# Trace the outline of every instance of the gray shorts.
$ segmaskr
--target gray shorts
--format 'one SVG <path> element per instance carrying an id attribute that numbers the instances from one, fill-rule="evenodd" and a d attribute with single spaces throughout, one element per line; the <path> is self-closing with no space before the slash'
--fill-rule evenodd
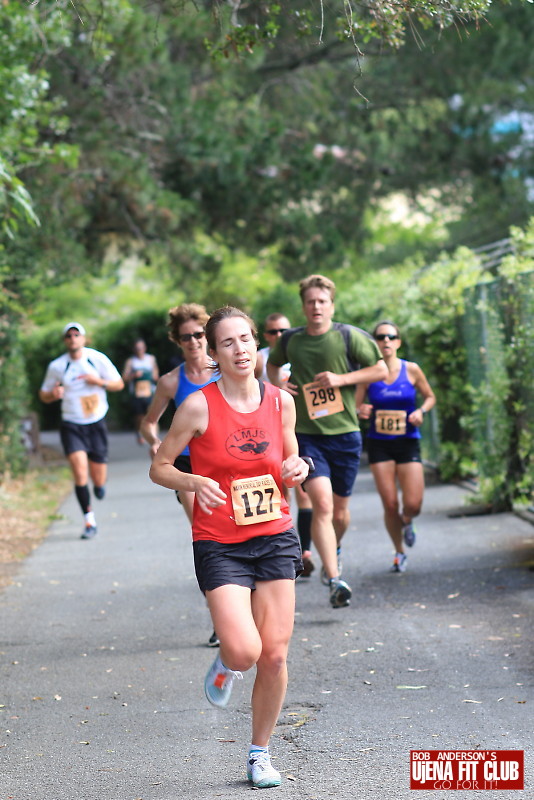
<path id="1" fill-rule="evenodd" d="M 255 590 L 255 581 L 266 581 L 286 579 L 294 580 L 303 570 L 299 538 L 293 527 L 284 533 L 255 537 L 244 542 L 234 543 L 222 543 L 209 540 L 198 540 L 193 542 L 193 550 L 196 575 L 200 589 L 204 593 L 224 585 L 240 585 Z"/>

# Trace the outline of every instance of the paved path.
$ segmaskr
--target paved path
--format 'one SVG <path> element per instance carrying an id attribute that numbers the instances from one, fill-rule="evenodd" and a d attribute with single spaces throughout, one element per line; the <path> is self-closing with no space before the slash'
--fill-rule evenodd
<path id="1" fill-rule="evenodd" d="M 148 457 L 130 434 L 113 435 L 108 495 L 97 508 L 100 533 L 94 541 L 80 541 L 81 517 L 73 495 L 67 499 L 44 544 L 23 565 L 14 584 L 0 595 L 0 800 L 158 800 L 236 798 L 251 790 L 244 777 L 244 757 L 249 741 L 249 699 L 252 675 L 239 682 L 227 711 L 214 710 L 203 697 L 203 676 L 215 654 L 205 646 L 212 627 L 193 574 L 189 530 L 172 494 L 147 479 Z M 355 590 L 351 608 L 332 610 L 316 573 L 297 584 L 298 606 L 290 657 L 290 687 L 271 750 L 285 779 L 279 789 L 266 790 L 278 798 L 356 800 L 409 798 L 409 749 L 522 749 L 526 753 L 526 791 L 491 791 L 490 800 L 534 798 L 532 655 L 532 631 L 534 527 L 513 515 L 449 518 L 446 512 L 462 503 L 466 492 L 455 486 L 428 487 L 418 543 L 410 555 L 409 571 L 402 575 L 388 574 L 391 554 L 371 476 L 364 468 L 351 501 L 352 523 L 344 544 L 345 575 Z M 419 791 L 416 800 L 442 800 L 448 792 Z M 473 793 L 459 791 L 452 797 L 473 799 Z"/>

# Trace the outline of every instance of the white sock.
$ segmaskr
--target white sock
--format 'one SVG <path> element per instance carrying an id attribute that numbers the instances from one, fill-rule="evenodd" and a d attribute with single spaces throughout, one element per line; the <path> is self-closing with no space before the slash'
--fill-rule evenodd
<path id="1" fill-rule="evenodd" d="M 96 521 L 95 516 L 93 511 L 88 511 L 84 516 L 86 526 L 96 526 Z"/>
<path id="2" fill-rule="evenodd" d="M 253 752 L 268 752 L 268 747 L 259 746 L 252 744 L 251 743 L 249 751 L 249 754 Z"/>

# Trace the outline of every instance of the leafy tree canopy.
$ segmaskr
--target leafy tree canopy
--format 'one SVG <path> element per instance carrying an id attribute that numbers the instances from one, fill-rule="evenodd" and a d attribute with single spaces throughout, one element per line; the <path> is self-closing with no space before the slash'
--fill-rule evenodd
<path id="1" fill-rule="evenodd" d="M 4 256 L 12 290 L 23 295 L 30 316 L 45 292 L 73 279 L 83 283 L 89 273 L 108 283 L 129 279 L 120 269 L 124 255 L 133 253 L 168 291 L 181 290 L 201 298 L 227 277 L 226 263 L 239 250 L 267 266 L 285 280 L 313 271 L 339 271 L 349 282 L 369 268 L 390 265 L 421 248 L 429 259 L 439 248 L 463 242 L 475 245 L 506 234 L 509 224 L 522 224 L 532 207 L 527 176 L 532 170 L 532 141 L 524 134 L 532 99 L 533 28 L 530 8 L 521 3 L 490 6 L 487 2 L 405 4 L 295 1 L 289 11 L 276 3 L 175 2 L 160 0 L 145 6 L 126 0 L 62 0 L 24 4 L 6 1 L 1 19 L 1 74 L 7 100 L 1 116 L 4 230 L 13 233 L 22 215 L 39 217 L 41 228 L 19 229 L 16 241 L 6 240 Z M 424 221 L 417 235 L 382 209 L 397 197 Z"/>

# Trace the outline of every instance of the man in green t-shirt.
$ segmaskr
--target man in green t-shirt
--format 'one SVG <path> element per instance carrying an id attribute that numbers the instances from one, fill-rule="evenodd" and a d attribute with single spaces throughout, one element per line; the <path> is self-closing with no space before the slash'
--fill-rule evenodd
<path id="1" fill-rule="evenodd" d="M 354 327 L 333 323 L 335 284 L 323 275 L 312 275 L 300 281 L 300 294 L 307 325 L 282 337 L 269 354 L 267 373 L 271 382 L 294 395 L 297 414 L 296 432 L 301 456 L 312 457 L 316 469 L 306 482 L 305 487 L 312 504 L 312 539 L 323 563 L 323 573 L 330 590 L 330 602 L 333 607 L 349 606 L 352 593 L 349 585 L 340 578 L 339 544 L 350 520 L 348 502 L 358 471 L 361 449 L 361 437 L 356 410 L 354 386 L 360 383 L 368 384 L 388 378 L 387 368 L 374 341 L 364 332 Z M 288 360 L 291 364 L 290 381 L 281 381 L 281 368 Z"/>

